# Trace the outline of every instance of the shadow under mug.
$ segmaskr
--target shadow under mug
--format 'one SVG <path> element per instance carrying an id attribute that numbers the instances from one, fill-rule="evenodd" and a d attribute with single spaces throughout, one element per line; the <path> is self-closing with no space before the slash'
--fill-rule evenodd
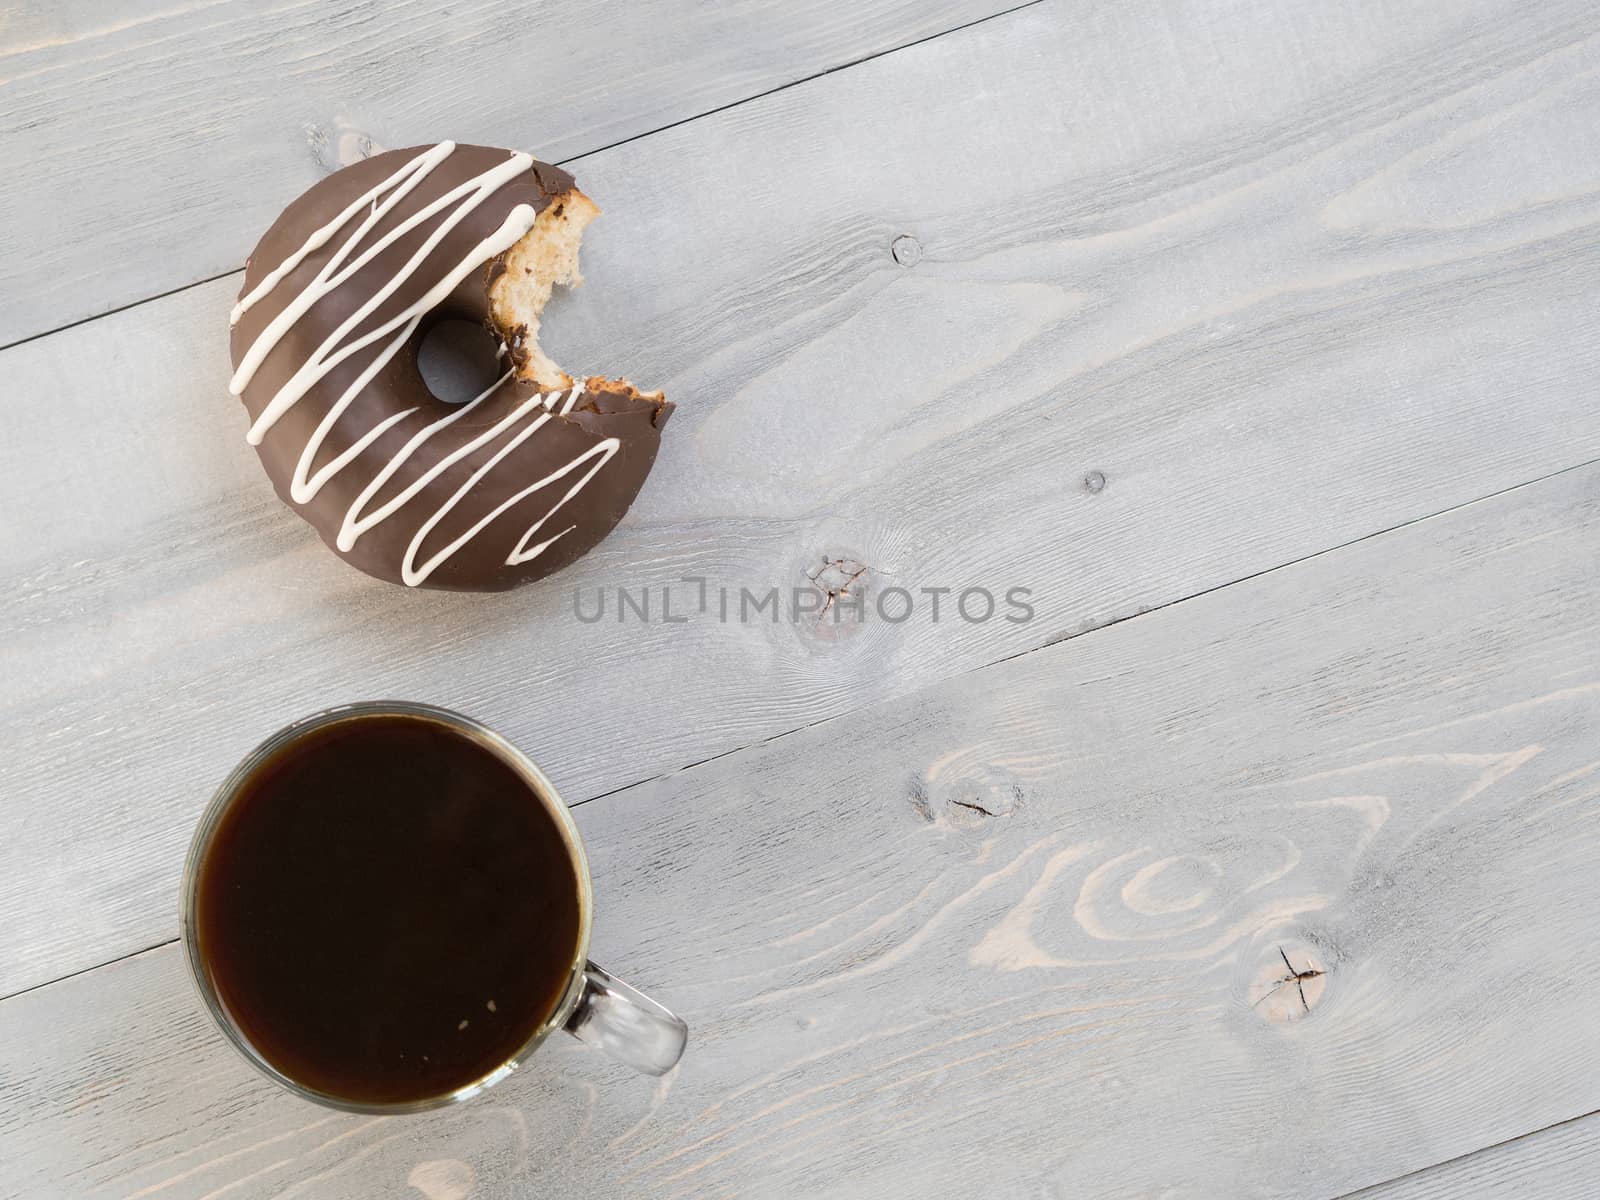
<path id="1" fill-rule="evenodd" d="M 593 891 L 585 853 L 574 821 L 549 780 L 529 758 L 497 733 L 463 715 L 433 706 L 399 700 L 334 706 L 288 725 L 255 748 L 231 773 L 213 797 L 199 822 L 187 856 L 182 885 L 182 940 L 191 975 L 213 1019 L 232 1044 L 254 1066 L 283 1087 L 304 1098 L 340 1110 L 373 1114 L 413 1112 L 442 1107 L 473 1097 L 507 1077 L 556 1030 L 563 1030 L 639 1072 L 661 1076 L 679 1061 L 687 1041 L 687 1025 L 672 1012 L 588 961 Z M 198 879 L 221 819 L 258 771 L 284 750 L 329 725 L 384 715 L 436 722 L 484 748 L 522 777 L 561 833 L 579 886 L 579 929 L 568 981 L 560 1002 L 523 1045 L 490 1072 L 448 1093 L 392 1103 L 355 1100 L 319 1091 L 283 1073 L 266 1058 L 229 1014 L 208 972 L 198 941 Z"/>

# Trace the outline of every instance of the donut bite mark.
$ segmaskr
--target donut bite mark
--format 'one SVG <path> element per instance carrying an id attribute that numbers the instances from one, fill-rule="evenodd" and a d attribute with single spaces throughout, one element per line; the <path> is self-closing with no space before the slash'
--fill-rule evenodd
<path id="1" fill-rule="evenodd" d="M 533 228 L 491 267 L 489 290 L 489 325 L 508 350 L 518 378 L 545 389 L 571 387 L 573 380 L 540 349 L 538 338 L 541 315 L 556 285 L 576 288 L 583 283 L 578 264 L 578 250 L 585 229 L 601 210 L 586 196 L 575 188 L 561 194 L 537 216 Z"/>
<path id="2" fill-rule="evenodd" d="M 518 380 L 543 391 L 569 389 L 576 383 L 573 377 L 555 364 L 538 342 L 541 315 L 556 286 L 575 288 L 583 283 L 578 260 L 580 243 L 587 227 L 602 212 L 590 198 L 575 188 L 560 194 L 538 215 L 533 228 L 490 268 L 488 327 L 504 346 Z M 664 420 L 662 392 L 642 393 L 625 380 L 593 376 L 586 378 L 575 411 L 596 411 L 595 393 L 603 392 L 647 405 Z"/>
<path id="3" fill-rule="evenodd" d="M 277 492 L 349 563 L 380 578 L 410 586 L 485 591 L 512 587 L 558 570 L 597 544 L 623 516 L 648 474 L 670 406 L 661 396 L 597 374 L 579 381 L 560 369 L 537 344 L 540 318 L 554 286 L 579 284 L 578 249 L 584 230 L 600 211 L 565 171 L 513 151 L 445 143 L 378 155 L 325 178 L 289 206 L 253 252 L 232 321 L 233 382 L 251 421 L 249 435 Z M 417 351 L 433 324 L 461 319 L 483 322 L 500 340 L 504 373 L 483 393 L 462 405 L 448 405 L 430 392 L 417 367 Z"/>

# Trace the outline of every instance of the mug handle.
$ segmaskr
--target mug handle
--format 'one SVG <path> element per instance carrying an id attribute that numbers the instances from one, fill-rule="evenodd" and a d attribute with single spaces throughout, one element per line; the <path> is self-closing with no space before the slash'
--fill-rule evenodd
<path id="1" fill-rule="evenodd" d="M 585 967 L 582 994 L 564 1028 L 576 1038 L 641 1073 L 662 1076 L 680 1060 L 688 1037 L 688 1026 L 668 1009 L 609 974 L 591 961 Z"/>

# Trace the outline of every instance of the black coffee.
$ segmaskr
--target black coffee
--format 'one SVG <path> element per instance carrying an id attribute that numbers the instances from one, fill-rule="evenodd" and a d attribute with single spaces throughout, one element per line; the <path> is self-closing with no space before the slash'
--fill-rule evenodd
<path id="1" fill-rule="evenodd" d="M 370 1104 L 438 1097 L 479 1079 L 511 1058 L 553 1012 L 570 982 L 580 934 L 579 882 L 565 840 L 526 779 L 494 754 L 450 727 L 417 716 L 357 716 L 310 733 L 262 765 L 222 816 L 198 873 L 195 930 L 201 963 L 228 1014 L 265 1059 L 290 1079 L 328 1095 Z"/>

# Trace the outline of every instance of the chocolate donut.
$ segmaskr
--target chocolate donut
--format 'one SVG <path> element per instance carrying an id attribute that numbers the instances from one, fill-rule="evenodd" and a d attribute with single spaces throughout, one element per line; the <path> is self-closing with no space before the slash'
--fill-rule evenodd
<path id="1" fill-rule="evenodd" d="M 554 284 L 577 285 L 577 249 L 584 228 L 599 211 L 566 172 L 521 152 L 446 143 L 379 154 L 327 177 L 292 202 L 254 248 L 232 318 L 233 394 L 240 396 L 251 422 L 248 435 L 281 499 L 314 526 L 340 557 L 371 575 L 408 586 L 480 591 L 505 589 L 558 570 L 597 544 L 625 514 L 653 463 L 670 404 L 625 382 L 597 376 L 578 381 L 560 370 L 537 346 L 538 318 Z M 483 323 L 498 337 L 503 374 L 486 391 L 464 404 L 450 405 L 431 394 L 418 368 L 418 348 L 434 324 L 459 318 Z"/>

